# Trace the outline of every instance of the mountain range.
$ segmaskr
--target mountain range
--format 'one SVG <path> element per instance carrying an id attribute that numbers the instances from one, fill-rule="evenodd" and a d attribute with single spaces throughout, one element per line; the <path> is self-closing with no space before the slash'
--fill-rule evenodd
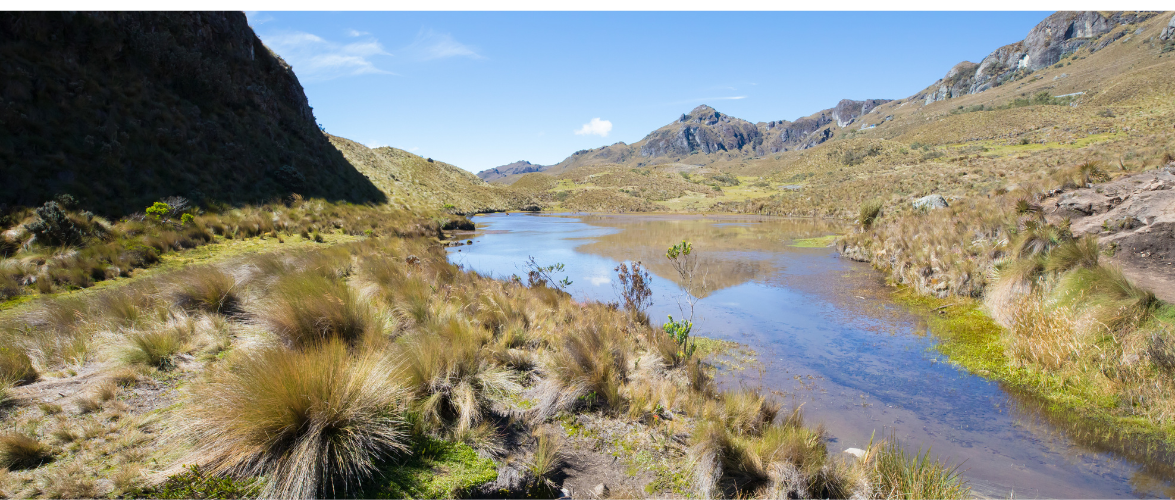
<path id="1" fill-rule="evenodd" d="M 1084 47 L 1093 53 L 1132 33 L 1119 27 L 1139 24 L 1155 16 L 1156 12 L 1062 12 L 1051 14 L 1031 30 L 1023 40 L 998 48 L 978 63 L 964 61 L 951 68 L 945 76 L 918 93 L 904 99 L 841 100 L 835 106 L 792 121 L 781 120 L 753 123 L 720 112 L 706 105 L 699 106 L 633 144 L 618 143 L 598 148 L 578 151 L 557 164 L 544 166 L 521 161 L 479 172 L 478 178 L 508 185 L 527 173 L 540 172 L 556 175 L 574 167 L 608 164 L 633 164 L 637 166 L 681 162 L 692 156 L 691 163 L 709 163 L 717 159 L 752 158 L 788 151 L 810 149 L 848 131 L 855 125 L 857 130 L 877 126 L 893 119 L 893 114 L 887 113 L 861 123 L 863 117 L 890 109 L 881 107 L 889 102 L 901 106 L 911 103 L 922 106 L 945 100 L 983 92 L 1053 65 Z M 1165 42 L 1175 36 L 1175 18 L 1158 37 Z"/>

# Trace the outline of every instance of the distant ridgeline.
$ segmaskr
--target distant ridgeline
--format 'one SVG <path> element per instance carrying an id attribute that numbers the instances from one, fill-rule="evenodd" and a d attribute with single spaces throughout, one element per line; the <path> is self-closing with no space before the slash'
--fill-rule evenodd
<path id="1" fill-rule="evenodd" d="M 318 128 L 302 88 L 290 67 L 260 42 L 241 13 L 0 13 L 0 180 L 0 205 L 35 206 L 66 192 L 79 200 L 80 207 L 106 215 L 119 215 L 138 210 L 165 196 L 184 196 L 196 201 L 216 201 L 237 204 L 267 200 L 293 193 L 356 202 L 383 202 L 386 196 L 344 159 Z"/>

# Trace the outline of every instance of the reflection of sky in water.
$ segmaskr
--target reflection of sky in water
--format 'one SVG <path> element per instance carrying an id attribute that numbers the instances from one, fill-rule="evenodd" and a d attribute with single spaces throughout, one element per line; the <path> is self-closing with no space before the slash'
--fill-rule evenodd
<path id="1" fill-rule="evenodd" d="M 649 316 L 659 323 L 668 315 L 682 316 L 680 293 L 664 260 L 664 249 L 674 242 L 689 239 L 711 275 L 712 292 L 697 304 L 696 333 L 746 343 L 759 352 L 762 367 L 722 377 L 723 384 L 760 386 L 802 407 L 809 422 L 824 424 L 829 431 L 831 451 L 867 445 L 871 437 L 883 438 L 893 433 L 909 447 L 931 446 L 934 453 L 962 465 L 977 492 L 1003 497 L 1012 489 L 1019 496 L 1088 497 L 1123 497 L 1162 489 L 1161 482 L 1137 472 L 1134 465 L 1082 449 L 1046 424 L 1026 421 L 1025 414 L 995 383 L 961 372 L 929 348 L 932 340 L 920 335 L 919 321 L 888 301 L 886 291 L 869 267 L 836 259 L 829 249 L 788 248 L 788 241 L 831 233 L 826 224 L 769 219 L 712 218 L 705 220 L 668 217 L 564 217 L 492 215 L 474 219 L 487 232 L 476 235 L 474 245 L 449 249 L 452 262 L 499 277 L 526 276 L 525 261 L 531 255 L 541 265 L 563 262 L 566 276 L 574 282 L 569 291 L 579 299 L 615 301 L 614 270 L 620 259 L 639 258 L 647 264 L 652 274 L 653 303 Z"/>

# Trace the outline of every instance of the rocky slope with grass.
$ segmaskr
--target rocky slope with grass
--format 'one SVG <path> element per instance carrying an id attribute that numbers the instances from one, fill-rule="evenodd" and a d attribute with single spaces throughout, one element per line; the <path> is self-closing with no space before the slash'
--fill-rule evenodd
<path id="1" fill-rule="evenodd" d="M 528 173 L 536 172 L 540 172 L 548 168 L 547 166 L 533 164 L 528 161 L 521 160 L 513 163 L 481 171 L 475 175 L 487 182 L 503 181 L 507 179 L 514 180 L 513 178 L 521 176 Z"/>

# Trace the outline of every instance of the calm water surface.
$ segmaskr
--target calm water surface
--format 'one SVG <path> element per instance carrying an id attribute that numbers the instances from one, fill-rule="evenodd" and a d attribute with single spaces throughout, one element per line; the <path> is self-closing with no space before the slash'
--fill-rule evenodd
<path id="1" fill-rule="evenodd" d="M 659 324 L 669 314 L 680 317 L 676 276 L 663 256 L 667 247 L 683 239 L 691 241 L 705 271 L 708 290 L 696 306 L 695 333 L 740 342 L 757 352 L 757 361 L 741 371 L 725 371 L 718 380 L 725 386 L 758 386 L 792 404 L 801 405 L 808 424 L 823 423 L 828 432 L 830 451 L 866 447 L 872 438 L 894 435 L 911 451 L 930 446 L 934 454 L 958 465 L 977 494 L 990 497 L 1057 498 L 1167 497 L 1174 495 L 1172 461 L 1126 446 L 1127 454 L 1108 452 L 1080 438 L 1087 429 L 1062 424 L 1029 398 L 1007 392 L 997 384 L 957 369 L 936 353 L 923 321 L 892 302 L 879 274 L 866 265 L 839 259 L 830 248 L 800 248 L 789 245 L 796 239 L 832 234 L 839 228 L 825 221 L 758 217 L 493 214 L 474 218 L 479 230 L 469 235 L 475 244 L 450 249 L 450 261 L 481 273 L 502 277 L 527 274 L 524 263 L 530 255 L 540 264 L 562 263 L 573 284 L 569 291 L 582 300 L 616 301 L 614 267 L 623 260 L 641 260 L 653 274 L 654 303 L 649 314 Z"/>

